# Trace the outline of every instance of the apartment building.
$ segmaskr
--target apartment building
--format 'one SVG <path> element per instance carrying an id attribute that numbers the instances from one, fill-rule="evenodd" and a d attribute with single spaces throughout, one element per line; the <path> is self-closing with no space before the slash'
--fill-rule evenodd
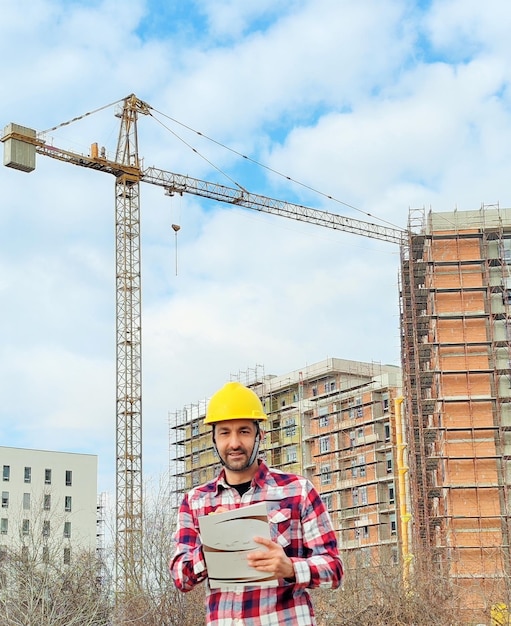
<path id="1" fill-rule="evenodd" d="M 398 533 L 399 520 L 396 514 L 397 488 L 396 459 L 394 441 L 394 402 L 401 392 L 401 372 L 399 367 L 331 358 L 280 376 L 266 376 L 254 370 L 254 375 L 239 381 L 254 389 L 262 400 L 268 419 L 266 436 L 262 444 L 262 454 L 271 467 L 307 476 L 312 481 L 326 504 L 338 535 L 344 559 L 368 566 L 383 559 L 399 563 Z M 213 478 L 220 469 L 211 441 L 211 428 L 203 426 L 206 404 L 204 400 L 175 413 L 170 425 L 172 454 L 177 470 L 178 491 L 182 492 Z"/>
<path id="2" fill-rule="evenodd" d="M 16 448 L 0 446 L 1 488 L 0 529 L 0 544 L 3 549 L 24 551 L 33 550 L 40 551 L 43 561 L 52 558 L 61 558 L 65 564 L 71 561 L 73 553 L 85 549 L 96 550 L 97 516 L 97 456 L 93 455 Z"/>
<path id="3" fill-rule="evenodd" d="M 479 210 L 442 213 L 410 212 L 410 226 L 415 232 L 402 250 L 400 295 L 404 391 L 408 431 L 414 551 L 446 573 L 463 596 L 467 623 L 485 622 L 493 605 L 510 605 L 511 557 L 510 553 L 511 417 L 511 210 L 487 205 Z"/>

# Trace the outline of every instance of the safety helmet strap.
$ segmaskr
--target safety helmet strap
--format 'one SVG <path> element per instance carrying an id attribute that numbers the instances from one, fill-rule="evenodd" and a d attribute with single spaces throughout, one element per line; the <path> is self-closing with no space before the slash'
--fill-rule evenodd
<path id="1" fill-rule="evenodd" d="M 261 432 L 260 428 L 259 421 L 253 420 L 256 427 L 256 431 L 253 448 L 246 465 L 238 470 L 230 470 L 233 471 L 243 471 L 248 468 L 253 464 L 257 457 L 259 450 L 261 438 Z M 226 467 L 226 463 L 219 453 L 216 441 L 215 430 L 216 423 L 212 423 L 212 438 L 215 450 L 216 453 L 222 466 Z"/>

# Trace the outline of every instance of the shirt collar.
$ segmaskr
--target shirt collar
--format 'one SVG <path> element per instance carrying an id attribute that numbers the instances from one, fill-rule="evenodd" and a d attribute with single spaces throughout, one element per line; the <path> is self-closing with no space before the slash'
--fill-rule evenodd
<path id="1" fill-rule="evenodd" d="M 264 461 L 259 458 L 258 463 L 259 465 L 257 471 L 252 480 L 252 485 L 256 485 L 262 488 L 266 485 L 269 473 L 268 468 Z M 229 488 L 229 486 L 226 480 L 225 471 L 223 467 L 221 471 L 217 477 L 214 482 L 216 489 L 216 493 L 219 494 L 221 490 Z"/>

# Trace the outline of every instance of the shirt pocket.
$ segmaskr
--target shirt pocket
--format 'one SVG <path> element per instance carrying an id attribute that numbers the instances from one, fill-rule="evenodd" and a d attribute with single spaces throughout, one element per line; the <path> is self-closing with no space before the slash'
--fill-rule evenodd
<path id="1" fill-rule="evenodd" d="M 284 548 L 290 545 L 292 539 L 291 535 L 292 513 L 291 509 L 285 508 L 268 512 L 268 518 L 270 525 L 270 531 L 272 540 L 275 541 Z"/>

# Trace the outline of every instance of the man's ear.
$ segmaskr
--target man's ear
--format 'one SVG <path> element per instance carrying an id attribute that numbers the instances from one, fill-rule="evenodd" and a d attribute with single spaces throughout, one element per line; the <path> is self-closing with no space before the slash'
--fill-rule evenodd
<path id="1" fill-rule="evenodd" d="M 263 428 L 262 430 L 260 427 L 260 440 L 261 442 L 264 441 L 266 433 Z"/>

